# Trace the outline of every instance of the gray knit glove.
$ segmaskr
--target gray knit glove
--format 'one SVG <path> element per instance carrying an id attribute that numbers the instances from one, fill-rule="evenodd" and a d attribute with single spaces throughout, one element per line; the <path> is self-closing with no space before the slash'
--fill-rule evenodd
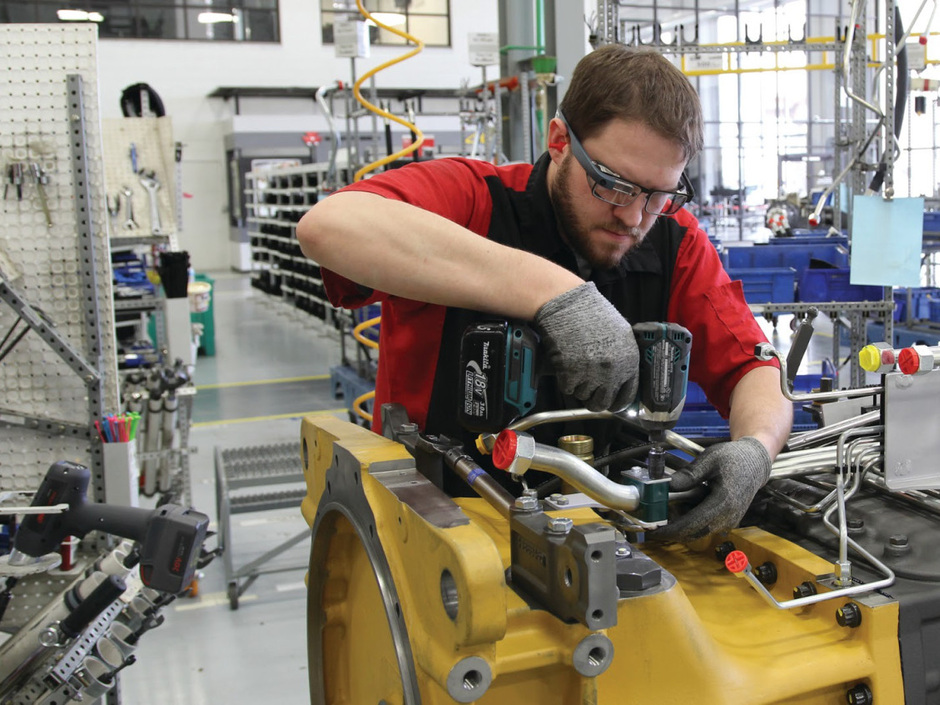
<path id="1" fill-rule="evenodd" d="M 672 475 L 670 491 L 685 491 L 691 489 L 703 481 L 708 481 L 708 494 L 702 502 L 678 519 L 655 531 L 651 536 L 657 539 L 677 541 L 688 541 L 734 528 L 739 524 L 754 497 L 770 476 L 772 461 L 764 445 L 754 437 L 743 437 L 735 441 L 720 443 L 708 448 L 687 468 L 679 470 Z"/>
<path id="2" fill-rule="evenodd" d="M 534 321 L 539 330 L 550 362 L 562 392 L 579 400 L 591 411 L 618 411 L 628 406 L 636 396 L 639 353 L 631 326 L 609 301 L 600 294 L 593 282 L 586 282 L 548 301 L 536 313 Z"/>

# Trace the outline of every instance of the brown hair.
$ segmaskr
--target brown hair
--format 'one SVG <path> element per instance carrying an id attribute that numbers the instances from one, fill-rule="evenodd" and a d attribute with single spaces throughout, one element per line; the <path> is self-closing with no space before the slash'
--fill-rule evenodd
<path id="1" fill-rule="evenodd" d="M 697 93 L 683 73 L 657 51 L 631 48 L 616 43 L 601 47 L 582 58 L 575 68 L 560 107 L 568 123 L 581 140 L 587 139 L 611 120 L 617 118 L 630 122 L 641 122 L 659 134 L 678 143 L 689 161 L 702 149 L 704 139 L 702 110 Z"/>

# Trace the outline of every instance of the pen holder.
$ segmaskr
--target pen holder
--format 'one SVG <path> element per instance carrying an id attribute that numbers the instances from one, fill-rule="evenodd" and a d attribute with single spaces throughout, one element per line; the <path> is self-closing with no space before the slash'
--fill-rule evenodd
<path id="1" fill-rule="evenodd" d="M 112 504 L 135 507 L 139 506 L 139 473 L 136 454 L 136 441 L 102 443 L 105 481 L 105 500 L 108 504 Z"/>

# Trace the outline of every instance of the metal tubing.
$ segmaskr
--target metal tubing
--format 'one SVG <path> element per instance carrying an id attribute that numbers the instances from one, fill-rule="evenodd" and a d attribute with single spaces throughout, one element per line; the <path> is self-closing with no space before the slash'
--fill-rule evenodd
<path id="1" fill-rule="evenodd" d="M 817 442 L 838 435 L 851 428 L 859 427 L 880 420 L 880 410 L 876 410 L 818 429 L 791 436 L 787 445 L 792 450 L 798 450 Z"/>
<path id="2" fill-rule="evenodd" d="M 514 499 L 510 493 L 493 479 L 491 475 L 485 471 L 469 456 L 455 449 L 445 454 L 445 461 L 469 486 L 498 511 L 504 517 L 508 518 Z"/>
<path id="3" fill-rule="evenodd" d="M 644 430 L 634 413 L 624 411 L 618 412 L 603 411 L 597 412 L 586 409 L 575 409 L 573 410 L 547 411 L 527 416 L 509 425 L 508 429 L 516 431 L 525 431 L 539 425 L 547 423 L 577 420 L 615 420 L 632 427 Z M 672 447 L 687 452 L 692 455 L 697 455 L 704 451 L 703 447 L 684 437 L 670 430 L 665 430 L 665 439 Z M 489 452 L 495 442 L 495 435 L 487 434 L 480 437 L 482 443 Z"/>
<path id="4" fill-rule="evenodd" d="M 759 345 L 760 351 L 756 356 L 761 360 L 769 360 L 771 356 L 776 357 L 780 365 L 781 392 L 788 399 L 796 402 L 809 401 L 820 401 L 880 394 L 884 391 L 882 386 L 878 386 L 838 390 L 827 392 L 796 394 L 789 390 L 786 358 L 769 343 Z"/>
<path id="5" fill-rule="evenodd" d="M 604 477 L 594 468 L 568 452 L 548 445 L 536 443 L 534 456 L 531 461 L 531 468 L 548 472 L 561 478 L 588 496 L 602 504 L 613 509 L 632 511 L 639 507 L 639 490 L 631 485 L 620 485 Z"/>

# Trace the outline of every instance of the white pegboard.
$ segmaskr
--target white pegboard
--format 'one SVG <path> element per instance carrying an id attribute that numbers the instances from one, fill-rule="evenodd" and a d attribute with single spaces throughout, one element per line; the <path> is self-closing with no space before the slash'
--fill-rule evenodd
<path id="1" fill-rule="evenodd" d="M 160 185 L 157 195 L 158 213 L 162 234 L 172 237 L 177 231 L 175 149 L 171 117 L 155 118 L 135 118 L 109 119 L 102 121 L 103 133 L 104 173 L 108 197 L 113 210 L 116 200 L 121 206 L 117 216 L 109 218 L 112 238 L 148 236 L 152 234 L 152 226 L 149 196 L 138 175 L 134 172 L 130 155 L 131 145 L 135 145 L 137 171 L 153 172 Z M 140 227 L 136 230 L 125 229 L 123 225 L 127 218 L 121 193 L 125 187 L 131 190 L 134 218 Z"/>
<path id="2" fill-rule="evenodd" d="M 48 227 L 35 181 L 27 177 L 21 201 L 10 184 L 0 209 L 0 259 L 9 285 L 26 303 L 43 314 L 54 330 L 104 376 L 102 403 L 105 411 L 118 411 L 118 385 L 98 93 L 96 28 L 82 25 L 26 25 L 0 24 L 0 165 L 6 186 L 6 169 L 10 163 L 39 163 L 49 176 L 45 189 L 52 226 Z M 0 362 L 0 408 L 15 415 L 59 420 L 88 427 L 90 419 L 87 384 L 32 330 Z M 0 489 L 35 489 L 52 461 L 67 459 L 89 464 L 90 442 L 68 431 L 58 434 L 21 427 L 0 427 Z M 90 199 L 85 217 L 93 234 L 94 260 L 83 250 L 76 218 L 76 187 L 72 155 L 72 132 L 76 123 L 68 95 L 67 76 L 81 75 L 86 153 L 82 177 L 88 185 Z M 90 358 L 91 339 L 85 321 L 81 273 L 87 268 L 96 273 L 101 360 Z M 0 339 L 18 319 L 7 304 L 0 301 Z"/>

